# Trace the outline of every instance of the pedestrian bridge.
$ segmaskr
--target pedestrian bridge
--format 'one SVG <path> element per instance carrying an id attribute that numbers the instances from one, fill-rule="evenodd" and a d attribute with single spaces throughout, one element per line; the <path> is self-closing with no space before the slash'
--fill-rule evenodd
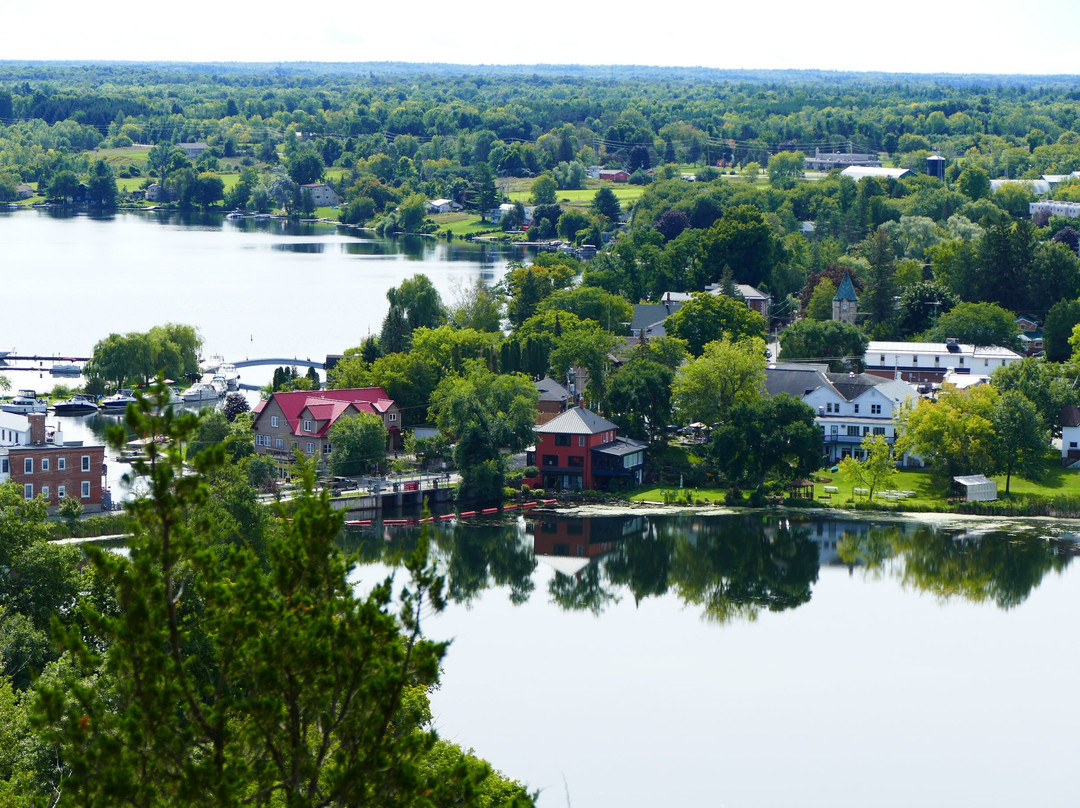
<path id="1" fill-rule="evenodd" d="M 238 369 L 250 367 L 265 366 L 283 366 L 288 367 L 292 366 L 324 369 L 324 362 L 307 359 L 302 360 L 297 358 L 265 358 L 261 359 L 247 359 L 240 361 L 234 361 L 231 364 Z"/>

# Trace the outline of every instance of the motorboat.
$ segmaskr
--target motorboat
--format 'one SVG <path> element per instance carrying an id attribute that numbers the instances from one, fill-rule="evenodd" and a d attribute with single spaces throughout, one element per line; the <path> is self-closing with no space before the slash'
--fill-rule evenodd
<path id="1" fill-rule="evenodd" d="M 239 384 L 240 374 L 234 364 L 225 362 L 221 364 L 217 370 L 217 374 L 223 376 L 229 391 L 235 391 L 239 389 Z"/>
<path id="2" fill-rule="evenodd" d="M 0 402 L 0 410 L 16 414 L 43 413 L 47 411 L 47 401 L 37 397 L 36 391 L 29 389 L 21 389 L 11 399 Z"/>
<path id="3" fill-rule="evenodd" d="M 214 375 L 213 376 L 209 385 L 217 391 L 217 397 L 220 398 L 224 397 L 227 391 L 229 390 L 228 383 L 225 376 L 219 373 Z"/>
<path id="4" fill-rule="evenodd" d="M 130 390 L 122 390 L 101 400 L 100 408 L 103 412 L 110 413 L 123 413 L 126 409 L 127 405 L 136 401 Z"/>
<path id="5" fill-rule="evenodd" d="M 53 405 L 54 414 L 59 415 L 83 415 L 97 412 L 100 409 L 93 399 L 88 396 L 80 394 L 76 394 L 71 398 Z"/>
<path id="6" fill-rule="evenodd" d="M 220 397 L 218 390 L 211 385 L 199 382 L 192 385 L 181 393 L 181 398 L 184 403 L 199 403 L 218 400 Z"/>
<path id="7" fill-rule="evenodd" d="M 72 360 L 62 360 L 53 364 L 50 369 L 51 375 L 64 376 L 77 376 L 81 375 L 81 367 Z"/>

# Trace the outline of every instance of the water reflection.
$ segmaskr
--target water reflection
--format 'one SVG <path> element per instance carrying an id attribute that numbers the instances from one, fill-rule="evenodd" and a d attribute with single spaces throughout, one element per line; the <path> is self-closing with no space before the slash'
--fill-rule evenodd
<path id="1" fill-rule="evenodd" d="M 956 598 L 978 603 L 991 602 L 1003 610 L 1022 604 L 1039 585 L 1048 571 L 1061 572 L 1070 562 L 1079 549 L 1074 541 L 1043 537 L 1034 529 L 1019 532 L 998 530 L 986 532 L 945 532 L 929 526 L 921 526 L 907 533 L 891 528 L 883 528 L 860 535 L 845 536 L 838 551 L 843 559 L 866 570 L 869 575 L 894 574 L 908 587 L 931 593 L 945 601 Z"/>
<path id="2" fill-rule="evenodd" d="M 907 588 L 1007 609 L 1022 604 L 1049 571 L 1062 571 L 1078 551 L 1076 541 L 1046 537 L 1038 531 L 950 532 L 933 525 L 782 517 L 772 514 L 709 516 L 644 515 L 576 517 L 539 514 L 504 522 L 466 522 L 432 526 L 433 552 L 446 581 L 449 600 L 470 605 L 488 588 L 505 587 L 513 604 L 527 601 L 546 577 L 546 599 L 565 610 L 599 614 L 625 597 L 640 605 L 645 599 L 674 595 L 710 622 L 753 621 L 764 611 L 781 612 L 810 602 L 821 566 L 840 566 L 869 579 L 898 578 Z M 342 541 L 365 563 L 381 562 L 398 565 L 414 547 L 418 529 L 392 528 L 381 534 L 370 528 L 349 531 Z"/>

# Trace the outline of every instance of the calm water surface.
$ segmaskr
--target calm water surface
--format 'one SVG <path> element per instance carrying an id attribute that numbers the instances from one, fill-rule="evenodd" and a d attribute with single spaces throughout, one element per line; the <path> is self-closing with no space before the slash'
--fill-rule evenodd
<path id="1" fill-rule="evenodd" d="M 44 211 L 0 212 L 0 259 L 9 295 L 25 308 L 21 317 L 6 317 L 0 327 L 0 350 L 18 349 L 20 354 L 88 356 L 95 343 L 112 332 L 143 331 L 168 321 L 195 325 L 202 333 L 207 354 L 221 354 L 231 360 L 268 357 L 323 358 L 359 344 L 369 333 L 378 333 L 387 310 L 386 291 L 417 272 L 427 274 L 446 301 L 452 300 L 455 289 L 477 277 L 492 281 L 502 278 L 508 259 L 521 256 L 516 250 L 415 237 L 392 240 L 370 238 L 327 224 L 290 223 L 278 220 L 226 220 L 220 215 L 190 215 L 123 212 L 108 217 L 60 216 Z"/>
<path id="2" fill-rule="evenodd" d="M 426 623 L 431 637 L 452 638 L 441 689 L 432 698 L 440 732 L 489 758 L 499 768 L 542 790 L 542 808 L 680 805 L 761 806 L 1075 806 L 1074 755 L 1080 738 L 1080 705 L 1075 685 L 1080 653 L 1071 624 L 1080 610 L 1075 535 L 1060 527 L 996 529 L 836 521 L 790 521 L 772 516 L 549 518 L 436 532 L 434 542 L 449 584 L 451 605 Z M 357 533 L 351 538 L 370 563 L 357 576 L 374 581 L 409 544 L 409 537 Z"/>

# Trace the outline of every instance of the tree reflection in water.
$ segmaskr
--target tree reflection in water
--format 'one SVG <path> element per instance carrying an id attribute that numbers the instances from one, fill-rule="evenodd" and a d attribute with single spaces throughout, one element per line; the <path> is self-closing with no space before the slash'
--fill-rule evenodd
<path id="1" fill-rule="evenodd" d="M 933 526 L 922 525 L 905 534 L 893 528 L 877 528 L 862 535 L 845 538 L 839 551 L 844 560 L 873 572 L 890 570 L 907 586 L 932 593 L 944 600 L 958 597 L 973 602 L 991 602 L 1003 609 L 1012 608 L 1022 603 L 1040 583 L 1047 572 L 1064 570 L 1077 550 L 1075 541 L 1043 537 L 1035 528 L 1012 531 L 995 530 L 983 533 L 971 531 L 960 533 L 943 531 Z"/>
<path id="2" fill-rule="evenodd" d="M 489 587 L 506 587 L 511 603 L 525 603 L 534 593 L 538 562 L 555 570 L 548 580 L 548 597 L 563 609 L 598 614 L 627 596 L 637 605 L 647 598 L 674 594 L 686 604 L 700 607 L 703 618 L 719 623 L 754 619 L 763 611 L 781 612 L 809 602 L 821 565 L 843 566 L 870 578 L 897 578 L 906 586 L 947 599 L 958 597 L 1007 609 L 1024 602 L 1049 571 L 1065 569 L 1078 547 L 1074 541 L 1044 537 L 1036 529 L 965 534 L 917 523 L 813 518 L 805 514 L 754 513 L 739 515 L 642 515 L 575 517 L 552 514 L 432 526 L 432 551 L 446 579 L 446 594 L 451 601 L 470 605 Z M 356 553 L 361 563 L 400 565 L 415 545 L 418 528 L 394 528 L 383 533 L 368 528 L 348 531 L 343 538 L 346 549 Z"/>

